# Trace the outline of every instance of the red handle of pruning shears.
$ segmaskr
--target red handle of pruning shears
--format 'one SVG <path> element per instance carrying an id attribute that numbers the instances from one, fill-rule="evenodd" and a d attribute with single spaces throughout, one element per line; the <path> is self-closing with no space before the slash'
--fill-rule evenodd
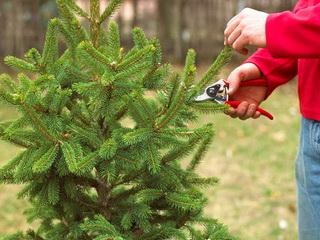
<path id="1" fill-rule="evenodd" d="M 257 86 L 266 86 L 266 80 L 264 79 L 255 79 L 251 80 L 243 81 L 240 83 L 240 87 Z M 272 114 L 271 114 L 265 110 L 259 107 L 258 106 L 257 111 L 260 112 L 262 116 L 263 115 L 271 120 L 273 120 L 274 119 Z M 234 101 L 230 100 L 225 103 L 234 108 L 236 108 L 240 105 L 241 101 Z"/>
<path id="2" fill-rule="evenodd" d="M 273 120 L 273 118 L 272 114 L 271 114 L 265 110 L 259 107 L 258 106 L 257 111 L 261 113 L 261 115 L 263 115 L 270 119 L 271 120 Z M 234 108 L 236 108 L 240 105 L 241 101 L 228 101 L 225 103 Z"/>

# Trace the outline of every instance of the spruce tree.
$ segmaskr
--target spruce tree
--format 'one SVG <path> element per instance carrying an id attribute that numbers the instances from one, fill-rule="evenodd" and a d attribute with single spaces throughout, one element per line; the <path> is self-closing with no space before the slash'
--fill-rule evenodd
<path id="1" fill-rule="evenodd" d="M 73 0 L 56 0 L 61 15 L 49 22 L 43 50 L 30 49 L 22 59 L 11 56 L 5 58 L 5 64 L 21 72 L 15 78 L 3 73 L 0 77 L 1 82 L 0 93 L 1 100 L 14 106 L 20 113 L 19 118 L 0 125 L 0 138 L 23 148 L 21 152 L 0 169 L 0 182 L 4 184 L 20 184 L 24 186 L 17 197 L 29 199 L 31 206 L 25 213 L 30 222 L 36 221 L 38 228 L 24 233 L 20 232 L 1 238 L 8 240 L 62 240 L 128 240 L 197 239 L 226 240 L 233 239 L 226 227 L 216 220 L 204 216 L 203 211 L 207 201 L 202 189 L 217 184 L 216 177 L 204 178 L 198 175 L 195 170 L 211 143 L 214 133 L 212 124 L 191 128 L 189 123 L 197 121 L 200 113 L 214 113 L 224 111 L 226 107 L 212 103 L 195 103 L 194 98 L 210 82 L 214 80 L 223 65 L 231 55 L 230 49 L 225 48 L 200 81 L 196 81 L 195 50 L 189 50 L 183 72 L 174 72 L 169 64 L 163 64 L 158 40 L 147 38 L 141 29 L 137 28 L 132 31 L 134 46 L 127 50 L 121 47 L 118 25 L 109 19 L 121 4 L 121 0 L 111 0 L 105 10 L 100 14 L 100 0 L 90 0 L 90 12 L 83 11 Z M 88 31 L 79 21 L 79 17 L 90 23 Z M 180 163 L 184 159 L 189 159 L 187 164 Z"/>

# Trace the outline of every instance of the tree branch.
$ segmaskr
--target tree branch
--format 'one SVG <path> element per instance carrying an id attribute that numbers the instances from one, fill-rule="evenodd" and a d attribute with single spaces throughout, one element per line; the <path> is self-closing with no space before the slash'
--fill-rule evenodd
<path id="1" fill-rule="evenodd" d="M 21 105 L 24 109 L 26 113 L 26 114 L 30 119 L 33 123 L 35 127 L 36 125 L 39 131 L 40 131 L 43 136 L 51 142 L 56 143 L 58 142 L 47 130 L 40 120 L 34 115 L 33 111 L 30 107 L 23 103 Z"/>
<path id="2" fill-rule="evenodd" d="M 90 0 L 90 33 L 93 45 L 96 49 L 98 46 L 99 35 L 100 29 L 100 0 Z"/>

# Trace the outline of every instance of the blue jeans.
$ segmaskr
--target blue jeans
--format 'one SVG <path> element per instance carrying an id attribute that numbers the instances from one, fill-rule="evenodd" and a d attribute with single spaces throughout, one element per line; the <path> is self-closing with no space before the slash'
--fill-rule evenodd
<path id="1" fill-rule="evenodd" d="M 298 218 L 299 240 L 320 240 L 320 122 L 303 118 L 302 117 L 300 142 L 300 146 L 296 164 L 296 176 L 298 200 Z"/>

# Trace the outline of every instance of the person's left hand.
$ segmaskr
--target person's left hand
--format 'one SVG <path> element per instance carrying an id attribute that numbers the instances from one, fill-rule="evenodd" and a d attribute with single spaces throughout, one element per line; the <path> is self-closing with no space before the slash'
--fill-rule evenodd
<path id="1" fill-rule="evenodd" d="M 232 18 L 228 23 L 224 33 L 225 45 L 230 45 L 234 49 L 240 53 L 245 55 L 249 52 L 245 47 L 250 45 L 261 48 L 266 48 L 266 23 L 268 15 L 267 13 L 248 8 L 247 8 L 242 10 L 239 14 Z"/>

